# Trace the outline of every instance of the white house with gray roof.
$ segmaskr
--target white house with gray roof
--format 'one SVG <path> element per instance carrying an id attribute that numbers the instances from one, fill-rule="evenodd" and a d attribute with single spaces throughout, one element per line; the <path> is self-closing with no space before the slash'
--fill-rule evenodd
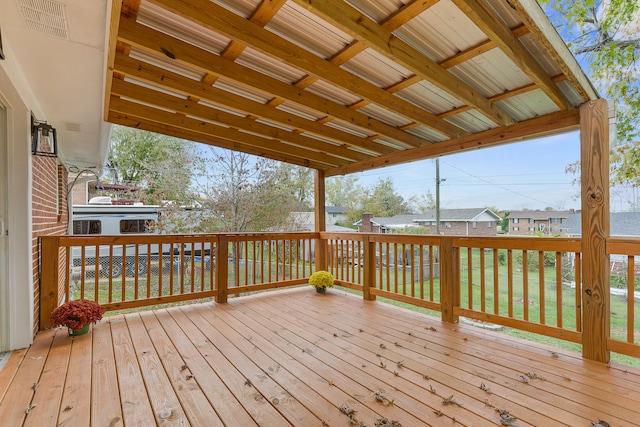
<path id="1" fill-rule="evenodd" d="M 497 232 L 497 222 L 501 220 L 500 216 L 488 208 L 470 208 L 466 209 L 440 209 L 440 235 L 473 236 L 495 236 Z M 431 210 L 423 214 L 398 215 L 391 217 L 374 217 L 369 214 L 364 214 L 361 220 L 357 221 L 354 225 L 358 226 L 358 231 L 374 233 L 391 233 L 414 228 L 425 234 L 436 234 L 436 210 Z"/>

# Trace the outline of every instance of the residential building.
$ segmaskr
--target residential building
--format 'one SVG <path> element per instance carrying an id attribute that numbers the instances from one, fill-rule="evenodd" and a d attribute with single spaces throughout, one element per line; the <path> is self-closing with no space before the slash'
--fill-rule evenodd
<path id="1" fill-rule="evenodd" d="M 487 208 L 471 208 L 467 209 L 440 209 L 440 235 L 483 236 L 495 236 L 497 232 L 497 223 L 500 219 L 499 215 Z M 391 233 L 401 230 L 421 227 L 421 232 L 428 234 L 437 234 L 437 225 L 436 210 L 431 210 L 424 214 L 397 215 L 392 217 L 373 217 L 369 214 L 364 214 L 361 220 L 357 221 L 354 225 L 357 225 L 360 232 Z"/>
<path id="2" fill-rule="evenodd" d="M 542 211 L 532 211 L 526 210 L 524 211 L 513 211 L 509 213 L 509 226 L 508 233 L 514 235 L 535 235 L 538 233 L 542 233 L 546 235 L 551 235 L 563 233 L 563 225 L 569 215 L 574 214 L 575 210 L 561 211 L 546 210 Z"/>

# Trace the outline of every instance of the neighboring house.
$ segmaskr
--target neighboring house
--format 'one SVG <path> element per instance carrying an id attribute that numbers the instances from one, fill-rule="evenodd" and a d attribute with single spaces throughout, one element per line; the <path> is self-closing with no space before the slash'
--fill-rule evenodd
<path id="1" fill-rule="evenodd" d="M 325 206 L 326 216 L 326 222 L 327 226 L 334 225 L 339 222 L 343 223 L 347 220 L 346 211 L 345 207 Z M 315 212 L 292 212 L 291 217 L 292 221 L 296 224 L 315 224 Z M 354 229 L 346 229 L 352 231 Z M 329 230 L 327 227 L 327 232 Z"/>
<path id="2" fill-rule="evenodd" d="M 481 236 L 495 236 L 497 232 L 497 223 L 500 219 L 499 215 L 487 208 L 471 208 L 467 209 L 440 209 L 440 235 Z M 369 214 L 364 214 L 362 219 L 353 224 L 358 226 L 358 231 L 372 233 L 392 233 L 398 230 L 421 227 L 426 229 L 426 234 L 436 234 L 436 210 L 431 210 L 424 214 L 400 215 L 392 217 L 373 217 Z"/>
<path id="3" fill-rule="evenodd" d="M 610 235 L 617 237 L 640 237 L 640 212 L 620 212 L 616 213 L 610 213 Z M 581 237 L 582 233 L 581 213 L 575 213 L 568 216 L 562 227 L 565 234 L 570 237 Z"/>
<path id="4" fill-rule="evenodd" d="M 620 212 L 616 213 L 610 213 L 610 236 L 615 237 L 631 237 L 636 238 L 640 237 L 640 212 Z M 569 237 L 582 237 L 582 219 L 580 213 L 576 213 L 569 216 L 563 225 L 565 234 Z M 612 274 L 625 275 L 628 259 L 627 255 L 613 254 L 609 255 L 610 270 Z M 640 257 L 635 257 L 634 262 L 636 275 L 640 274 Z M 575 254 L 569 252 L 568 256 L 572 259 L 575 259 Z"/>
<path id="5" fill-rule="evenodd" d="M 574 214 L 575 210 L 563 211 L 544 210 L 546 211 L 513 211 L 509 213 L 509 226 L 508 233 L 514 235 L 534 235 L 539 232 L 545 234 L 558 234 L 562 233 L 565 227 L 563 226 L 569 215 Z"/>
<path id="6" fill-rule="evenodd" d="M 327 219 L 327 225 L 331 224 L 342 223 L 344 224 L 347 221 L 346 208 L 337 206 L 326 206 L 325 208 Z"/>

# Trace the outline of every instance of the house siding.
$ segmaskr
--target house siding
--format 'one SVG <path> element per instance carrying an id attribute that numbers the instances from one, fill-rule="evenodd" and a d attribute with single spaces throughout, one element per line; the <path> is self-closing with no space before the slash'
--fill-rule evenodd
<path id="1" fill-rule="evenodd" d="M 34 335 L 39 329 L 40 304 L 39 249 L 38 238 L 42 236 L 63 235 L 67 233 L 68 215 L 66 196 L 66 184 L 68 177 L 66 169 L 58 163 L 55 157 L 32 156 L 32 180 L 33 184 L 32 199 L 32 271 L 34 318 Z M 61 252 L 59 294 L 64 296 L 64 253 Z"/>
<path id="2" fill-rule="evenodd" d="M 450 221 L 452 222 L 442 221 L 440 224 L 440 235 L 463 236 L 494 236 L 497 234 L 496 229 L 496 222 L 478 221 L 476 228 L 473 227 L 473 223 L 469 221 L 467 229 L 467 222 L 459 221 Z M 435 225 L 427 225 L 419 224 L 427 229 L 427 234 L 436 234 L 436 229 Z M 446 226 L 449 223 L 450 226 Z"/>

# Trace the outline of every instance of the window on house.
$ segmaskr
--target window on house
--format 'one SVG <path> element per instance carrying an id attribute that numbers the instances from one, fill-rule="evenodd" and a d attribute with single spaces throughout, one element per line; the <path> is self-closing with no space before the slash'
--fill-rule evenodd
<path id="1" fill-rule="evenodd" d="M 532 232 L 536 230 L 535 227 L 530 227 L 529 226 L 528 231 L 530 231 Z"/>
<path id="2" fill-rule="evenodd" d="M 550 218 L 550 223 L 553 224 L 561 224 L 562 222 L 562 218 Z"/>
<path id="3" fill-rule="evenodd" d="M 86 234 L 101 234 L 101 221 L 97 220 L 73 220 L 73 235 Z"/>
<path id="4" fill-rule="evenodd" d="M 449 222 L 445 222 L 445 228 L 451 228 L 451 223 Z"/>
<path id="5" fill-rule="evenodd" d="M 528 223 L 532 224 L 535 223 L 535 219 L 531 218 L 529 218 L 528 221 Z"/>
<path id="6" fill-rule="evenodd" d="M 472 223 L 472 227 L 473 229 L 477 229 L 477 222 L 475 221 L 473 222 Z"/>
<path id="7" fill-rule="evenodd" d="M 512 219 L 513 223 L 519 223 L 519 218 L 514 218 Z"/>
<path id="8" fill-rule="evenodd" d="M 513 231 L 519 231 L 519 227 L 515 226 L 517 227 L 513 227 Z"/>
<path id="9" fill-rule="evenodd" d="M 488 228 L 491 228 L 495 226 L 495 225 L 494 221 L 489 221 L 488 224 Z"/>
<path id="10" fill-rule="evenodd" d="M 151 232 L 149 225 L 150 225 L 148 220 L 140 219 L 134 220 L 120 220 L 120 234 L 139 233 Z"/>

